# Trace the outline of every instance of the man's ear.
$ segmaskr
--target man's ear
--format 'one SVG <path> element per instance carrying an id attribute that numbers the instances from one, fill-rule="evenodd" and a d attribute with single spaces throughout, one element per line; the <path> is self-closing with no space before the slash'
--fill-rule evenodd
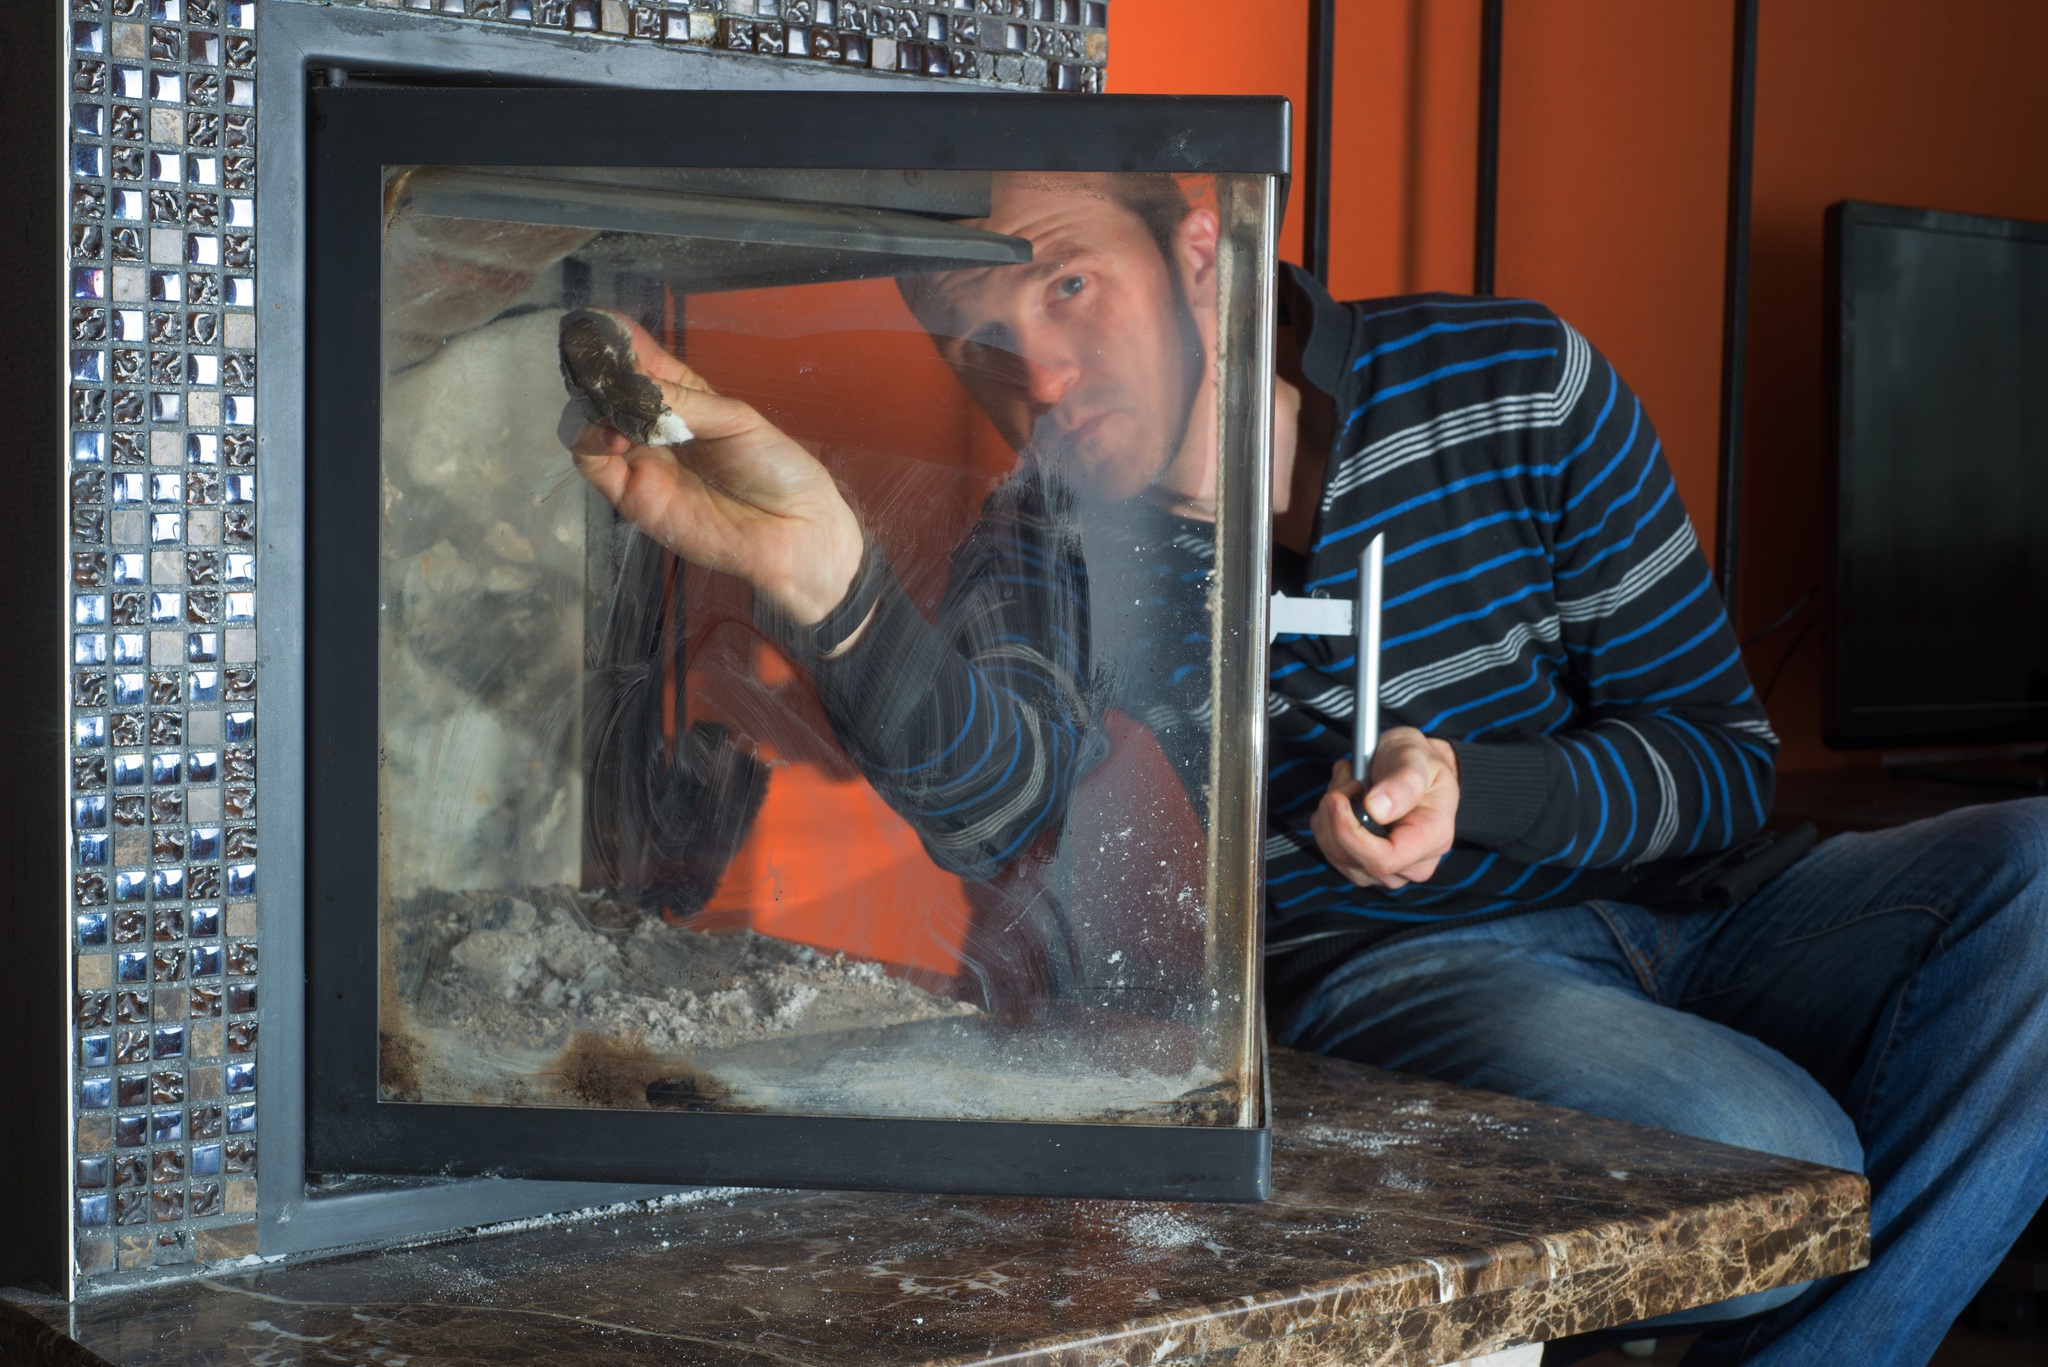
<path id="1" fill-rule="evenodd" d="M 1190 305 L 1198 309 L 1214 310 L 1216 306 L 1215 291 L 1218 242 L 1220 231 L 1218 216 L 1213 208 L 1199 207 L 1190 210 L 1175 230 L 1173 240 L 1176 265 L 1181 272 Z"/>

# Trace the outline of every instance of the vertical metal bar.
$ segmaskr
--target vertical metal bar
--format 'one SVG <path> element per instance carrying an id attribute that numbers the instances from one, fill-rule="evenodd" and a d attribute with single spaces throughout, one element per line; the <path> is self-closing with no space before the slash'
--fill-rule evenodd
<path id="1" fill-rule="evenodd" d="M 1728 196 L 1719 456 L 1714 563 L 1716 586 L 1732 620 L 1737 608 L 1741 500 L 1747 317 L 1758 0 L 1736 0 Z"/>
<path id="2" fill-rule="evenodd" d="M 1307 147 L 1302 176 L 1302 199 L 1304 214 L 1303 258 L 1305 267 L 1321 282 L 1328 283 L 1330 258 L 1330 194 L 1334 85 L 1334 44 L 1335 0 L 1309 0 Z"/>
<path id="3" fill-rule="evenodd" d="M 1354 696 L 1353 777 L 1370 790 L 1370 766 L 1380 738 L 1381 631 L 1385 534 L 1380 532 L 1361 553 L 1358 566 L 1359 590 L 1354 618 L 1356 682 Z M 1388 830 L 1366 813 L 1362 793 L 1353 808 L 1369 834 L 1384 837 Z"/>
<path id="4" fill-rule="evenodd" d="M 1385 535 L 1377 534 L 1360 555 L 1359 570 L 1360 589 L 1355 619 L 1356 641 L 1356 675 L 1353 758 L 1353 774 L 1363 782 L 1379 740 L 1379 709 L 1382 600 Z"/>
<path id="5" fill-rule="evenodd" d="M 1499 159 L 1503 10 L 1503 0 L 1482 0 L 1480 86 L 1473 292 L 1485 297 L 1494 294 L 1497 217 L 1497 184 Z"/>

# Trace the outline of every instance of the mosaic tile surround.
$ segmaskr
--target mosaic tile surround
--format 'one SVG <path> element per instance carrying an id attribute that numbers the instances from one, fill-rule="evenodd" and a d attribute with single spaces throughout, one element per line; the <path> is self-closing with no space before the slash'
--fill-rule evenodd
<path id="1" fill-rule="evenodd" d="M 661 3 L 630 3 L 626 0 L 336 0 L 379 8 L 406 9 L 543 29 L 709 47 L 736 52 L 837 63 L 928 76 L 964 78 L 1038 90 L 1100 92 L 1107 52 L 1107 0 L 924 0 L 920 3 L 870 3 L 866 0 L 665 0 Z"/>
<path id="2" fill-rule="evenodd" d="M 80 1284 L 256 1252 L 260 1008 L 256 900 L 261 889 L 256 754 L 258 744 L 255 341 L 256 55 L 261 13 L 283 0 L 70 0 L 68 22 L 69 527 L 74 1126 L 72 1219 Z M 511 28 L 820 61 L 1043 90 L 1100 91 L 1107 48 L 1104 0 L 960 0 L 902 5 L 828 0 L 337 0 L 375 8 L 416 10 Z"/>

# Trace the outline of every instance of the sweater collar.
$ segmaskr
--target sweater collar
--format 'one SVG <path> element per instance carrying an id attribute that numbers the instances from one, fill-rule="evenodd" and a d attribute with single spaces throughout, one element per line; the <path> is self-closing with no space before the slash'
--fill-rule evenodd
<path id="1" fill-rule="evenodd" d="M 1351 321 L 1347 307 L 1336 302 L 1314 276 L 1293 262 L 1280 262 L 1279 302 L 1282 318 L 1295 328 L 1301 340 L 1301 375 L 1327 396 L 1337 396 L 1342 383 L 1351 342 Z"/>

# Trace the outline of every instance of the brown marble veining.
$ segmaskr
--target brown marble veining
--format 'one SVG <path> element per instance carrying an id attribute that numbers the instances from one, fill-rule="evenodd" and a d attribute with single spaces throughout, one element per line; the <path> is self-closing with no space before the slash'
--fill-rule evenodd
<path id="1" fill-rule="evenodd" d="M 1859 1176 L 1319 1058 L 1279 1052 L 1273 1057 L 1275 1199 L 1250 1206 L 776 1192 L 716 1193 L 645 1210 L 328 1262 L 229 1271 L 196 1283 L 107 1295 L 67 1306 L 22 1298 L 0 1320 L 0 1348 L 26 1352 L 30 1315 L 63 1331 L 33 1349 L 35 1362 L 149 1367 L 189 1364 L 406 1363 L 410 1367 L 478 1367 L 507 1363 L 744 1364 L 807 1367 L 1006 1363 L 1006 1367 L 1102 1367 L 1201 1358 L 1220 1367 L 1423 1367 L 1850 1269 L 1867 1259 L 1867 1187 Z"/>

